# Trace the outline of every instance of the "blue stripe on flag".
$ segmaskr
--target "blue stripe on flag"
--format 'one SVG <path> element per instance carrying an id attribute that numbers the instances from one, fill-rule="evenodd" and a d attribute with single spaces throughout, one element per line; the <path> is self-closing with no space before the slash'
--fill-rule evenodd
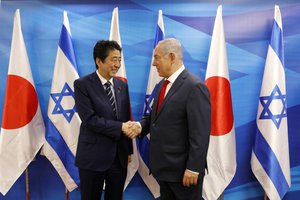
<path id="1" fill-rule="evenodd" d="M 48 118 L 47 122 L 46 133 L 46 138 L 51 147 L 52 147 L 59 157 L 66 169 L 69 174 L 75 182 L 78 186 L 79 184 L 79 177 L 78 170 L 74 165 L 75 161 L 75 157 L 64 140 L 59 132 L 49 118 Z"/>
<path id="2" fill-rule="evenodd" d="M 145 137 L 141 140 L 143 141 L 140 141 L 138 146 L 139 148 L 140 155 L 141 155 L 143 160 L 145 164 L 149 167 L 150 158 L 149 155 L 150 149 L 150 145 L 148 137 Z"/>
<path id="3" fill-rule="evenodd" d="M 159 25 L 157 25 L 156 32 L 156 34 L 154 44 L 154 48 L 155 48 L 158 42 L 164 39 L 164 35 L 162 30 L 161 29 Z"/>
<path id="4" fill-rule="evenodd" d="M 276 53 L 282 64 L 284 67 L 283 45 L 283 34 L 281 29 L 277 23 L 276 20 L 274 20 L 273 25 L 272 34 L 270 42 L 270 45 Z"/>
<path id="5" fill-rule="evenodd" d="M 67 30 L 65 26 L 62 27 L 59 43 L 59 46 L 65 55 L 72 64 L 77 73 L 78 72 L 77 67 L 74 51 L 73 45 L 72 41 L 71 36 Z"/>
<path id="6" fill-rule="evenodd" d="M 257 130 L 256 137 L 253 150 L 256 156 L 267 174 L 272 181 L 274 185 L 277 190 L 280 197 L 282 198 L 289 189 L 289 186 L 286 180 L 282 170 L 278 161 L 275 154 L 259 130 Z"/>

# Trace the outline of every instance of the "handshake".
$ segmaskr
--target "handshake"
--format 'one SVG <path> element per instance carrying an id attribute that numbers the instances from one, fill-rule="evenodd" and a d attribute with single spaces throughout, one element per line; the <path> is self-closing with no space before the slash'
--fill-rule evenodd
<path id="1" fill-rule="evenodd" d="M 137 122 L 132 121 L 128 121 L 122 124 L 122 132 L 128 137 L 132 139 L 133 139 L 141 133 L 141 127 L 139 123 Z"/>

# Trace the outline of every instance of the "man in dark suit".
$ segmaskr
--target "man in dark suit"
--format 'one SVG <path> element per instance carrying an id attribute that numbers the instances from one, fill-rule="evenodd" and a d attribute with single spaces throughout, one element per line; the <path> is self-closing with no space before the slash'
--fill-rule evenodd
<path id="1" fill-rule="evenodd" d="M 74 82 L 75 96 L 75 104 L 79 115 L 82 120 L 78 142 L 75 165 L 79 168 L 81 197 L 82 200 L 100 200 L 104 181 L 105 181 L 105 200 L 121 200 L 127 172 L 127 165 L 130 160 L 130 154 L 132 154 L 132 140 L 125 136 L 125 132 L 129 125 L 123 122 L 130 120 L 130 112 L 128 88 L 127 84 L 120 80 L 114 77 L 118 71 L 121 65 L 121 48 L 116 41 L 106 41 L 102 40 L 97 42 L 94 48 L 94 59 L 97 70 L 93 73 L 79 79 Z"/>
<path id="2" fill-rule="evenodd" d="M 143 137 L 150 132 L 150 169 L 155 178 L 160 182 L 161 200 L 198 200 L 202 199 L 202 190 L 203 178 L 205 173 L 207 152 L 209 140 L 211 120 L 211 111 L 209 91 L 205 85 L 195 76 L 188 72 L 183 63 L 183 56 L 181 44 L 177 39 L 166 39 L 157 44 L 155 49 L 153 61 L 153 66 L 155 66 L 160 76 L 165 78 L 159 83 L 152 108 L 151 116 L 141 119 L 140 123 L 142 131 L 139 137 Z"/>

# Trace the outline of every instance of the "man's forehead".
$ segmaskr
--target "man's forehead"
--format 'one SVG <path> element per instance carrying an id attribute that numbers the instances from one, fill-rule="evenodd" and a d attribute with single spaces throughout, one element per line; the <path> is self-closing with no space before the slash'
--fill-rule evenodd
<path id="1" fill-rule="evenodd" d="M 161 54 L 162 50 L 161 46 L 159 45 L 157 46 L 156 47 L 154 51 L 154 54 Z"/>
<path id="2" fill-rule="evenodd" d="M 111 56 L 115 56 L 113 57 L 117 56 L 121 56 L 121 55 L 120 51 L 115 49 L 116 50 L 113 50 L 109 51 L 109 55 Z"/>

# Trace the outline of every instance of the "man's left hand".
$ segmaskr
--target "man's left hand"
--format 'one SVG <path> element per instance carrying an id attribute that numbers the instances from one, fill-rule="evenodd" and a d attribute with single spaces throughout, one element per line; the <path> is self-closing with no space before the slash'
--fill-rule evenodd
<path id="1" fill-rule="evenodd" d="M 198 180 L 198 174 L 192 172 L 186 169 L 184 173 L 183 180 L 183 185 L 186 187 L 190 187 L 192 185 L 196 185 Z"/>

